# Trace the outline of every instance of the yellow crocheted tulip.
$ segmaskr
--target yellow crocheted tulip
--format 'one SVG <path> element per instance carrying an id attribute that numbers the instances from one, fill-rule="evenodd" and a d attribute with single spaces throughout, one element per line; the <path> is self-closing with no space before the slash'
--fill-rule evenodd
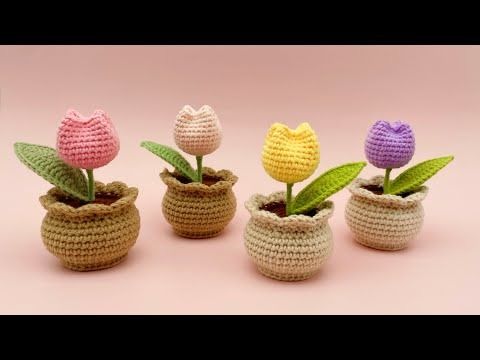
<path id="1" fill-rule="evenodd" d="M 312 175 L 319 163 L 319 145 L 315 133 L 308 123 L 301 123 L 294 131 L 283 124 L 275 123 L 270 128 L 267 134 L 263 148 L 262 159 L 263 166 L 267 173 L 273 178 L 281 182 L 289 184 L 300 182 Z"/>

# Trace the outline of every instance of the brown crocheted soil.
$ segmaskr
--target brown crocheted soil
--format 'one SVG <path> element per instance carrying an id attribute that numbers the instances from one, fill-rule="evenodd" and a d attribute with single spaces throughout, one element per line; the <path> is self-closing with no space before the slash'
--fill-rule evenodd
<path id="1" fill-rule="evenodd" d="M 203 175 L 202 178 L 202 183 L 205 185 L 209 186 L 213 185 L 219 181 L 221 180 L 221 178 L 208 175 Z M 193 182 L 190 179 L 183 176 L 175 176 L 177 180 L 184 184 L 187 184 Z"/>
<path id="2" fill-rule="evenodd" d="M 273 202 L 265 204 L 259 208 L 262 210 L 268 211 L 275 214 L 281 218 L 286 217 L 286 204 L 283 202 Z"/>
<path id="3" fill-rule="evenodd" d="M 100 194 L 102 195 L 97 195 L 94 201 L 92 202 L 86 202 L 82 200 L 77 199 L 68 197 L 65 197 L 58 199 L 58 201 L 64 203 L 73 207 L 76 208 L 89 204 L 97 204 L 110 205 L 121 198 L 121 196 L 108 194 Z"/>
<path id="4" fill-rule="evenodd" d="M 372 185 L 364 185 L 366 186 L 362 186 L 362 188 L 367 190 L 377 195 L 382 195 L 383 193 L 383 188 L 382 186 Z"/>
<path id="5" fill-rule="evenodd" d="M 383 195 L 383 186 L 373 185 L 364 185 L 366 186 L 362 186 L 362 188 L 367 190 L 377 195 Z M 408 192 L 400 194 L 397 195 L 400 196 L 403 198 L 404 198 L 414 193 L 413 190 L 412 192 Z"/>
<path id="6" fill-rule="evenodd" d="M 285 202 L 280 202 L 274 201 L 276 202 L 272 202 L 262 205 L 259 210 L 263 210 L 268 211 L 275 214 L 281 218 L 286 217 L 286 206 Z M 313 208 L 313 210 L 303 214 L 304 215 L 312 217 L 316 214 L 317 210 Z"/>

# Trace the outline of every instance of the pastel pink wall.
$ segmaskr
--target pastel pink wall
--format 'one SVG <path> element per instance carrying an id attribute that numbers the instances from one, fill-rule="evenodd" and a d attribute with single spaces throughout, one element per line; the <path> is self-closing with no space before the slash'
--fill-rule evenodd
<path id="1" fill-rule="evenodd" d="M 0 313 L 392 313 L 480 313 L 480 240 L 477 226 L 479 194 L 477 190 L 480 118 L 480 46 L 0 46 L 0 99 L 1 177 L 3 208 L 0 220 Z M 271 122 L 283 122 L 292 127 L 303 121 L 309 121 L 321 142 L 321 160 L 316 175 L 337 164 L 364 159 L 363 144 L 368 127 L 377 119 L 409 121 L 416 132 L 417 150 L 411 164 L 433 157 L 452 154 L 457 158 L 429 182 L 430 192 L 424 203 L 426 217 L 422 233 L 407 251 L 392 253 L 370 250 L 355 244 L 342 216 L 349 193 L 345 190 L 333 196 L 336 208 L 331 222 L 335 245 L 334 254 L 318 276 L 302 283 L 281 283 L 259 276 L 244 250 L 242 232 L 249 216 L 242 203 L 254 192 L 267 193 L 283 188 L 264 172 L 259 159 L 264 136 Z M 143 221 L 140 236 L 126 263 L 112 269 L 93 273 L 75 273 L 62 269 L 57 260 L 43 248 L 39 228 L 44 214 L 37 198 L 51 186 L 22 165 L 14 155 L 12 145 L 17 140 L 54 146 L 60 118 L 70 106 L 87 115 L 99 107 L 110 113 L 120 135 L 121 147 L 118 157 L 106 167 L 96 170 L 96 177 L 104 182 L 120 180 L 141 189 L 137 203 Z M 165 163 L 138 146 L 145 138 L 174 146 L 172 131 L 174 118 L 183 105 L 212 105 L 221 120 L 225 136 L 218 151 L 204 159 L 205 166 L 231 169 L 241 178 L 234 189 L 238 199 L 237 215 L 221 237 L 200 242 L 174 237 L 161 212 L 161 201 L 165 188 L 158 175 Z M 369 165 L 361 175 L 368 177 L 381 172 Z M 294 186 L 297 192 L 305 183 Z"/>

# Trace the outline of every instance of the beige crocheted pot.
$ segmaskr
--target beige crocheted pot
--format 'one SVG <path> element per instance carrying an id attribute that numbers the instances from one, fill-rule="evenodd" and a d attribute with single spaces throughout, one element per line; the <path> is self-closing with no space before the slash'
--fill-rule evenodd
<path id="1" fill-rule="evenodd" d="M 44 244 L 49 251 L 60 259 L 63 265 L 71 270 L 82 271 L 98 270 L 111 267 L 119 263 L 126 257 L 129 250 L 135 243 L 139 233 L 140 225 L 139 213 L 134 204 L 138 194 L 138 189 L 119 182 L 113 182 L 106 185 L 96 181 L 96 196 L 105 195 L 116 195 L 121 197 L 110 205 L 98 204 L 88 204 L 76 208 L 64 203 L 66 196 L 59 188 L 51 188 L 46 195 L 40 197 L 41 204 L 48 211 L 42 222 L 41 233 Z"/>
<path id="2" fill-rule="evenodd" d="M 424 213 L 421 201 L 426 197 L 428 190 L 427 186 L 422 186 L 415 192 L 405 197 L 394 195 L 377 195 L 363 187 L 367 185 L 383 185 L 384 176 L 376 176 L 369 180 L 357 179 L 349 185 L 349 189 L 352 195 L 348 201 L 345 211 L 346 222 L 355 236 L 355 240 L 361 244 L 373 248 L 383 250 L 399 250 L 407 247 L 408 243 L 416 237 L 420 230 L 423 222 Z"/>
<path id="3" fill-rule="evenodd" d="M 334 205 L 331 201 L 325 201 L 317 207 L 317 211 L 313 217 L 304 215 L 293 215 L 282 218 L 271 212 L 259 209 L 264 205 L 273 202 L 285 201 L 285 192 L 275 192 L 268 196 L 257 194 L 253 195 L 244 205 L 251 215 L 244 232 L 245 245 L 248 253 L 261 273 L 268 277 L 285 281 L 297 281 L 307 279 L 316 273 L 331 254 L 333 247 L 332 233 L 327 220 L 333 215 Z"/>
<path id="4" fill-rule="evenodd" d="M 203 175 L 208 176 L 215 179 L 216 183 L 209 185 L 193 182 L 186 182 L 176 171 L 172 173 L 165 169 L 160 175 L 163 182 L 168 186 L 162 202 L 162 211 L 167 221 L 172 225 L 173 229 L 178 235 L 188 238 L 207 238 L 215 236 L 221 232 L 233 218 L 236 210 L 236 199 L 231 187 L 237 182 L 238 178 L 231 172 L 227 170 L 216 171 L 207 167 L 203 167 Z"/>

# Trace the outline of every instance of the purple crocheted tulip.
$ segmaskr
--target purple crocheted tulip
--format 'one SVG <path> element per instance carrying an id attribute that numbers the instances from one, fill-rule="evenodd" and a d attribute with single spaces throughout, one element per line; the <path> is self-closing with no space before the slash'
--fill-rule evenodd
<path id="1" fill-rule="evenodd" d="M 390 168 L 398 168 L 407 164 L 411 159 L 414 153 L 415 147 L 415 139 L 413 131 L 407 123 L 397 121 L 391 124 L 385 121 L 377 121 L 371 128 L 368 134 L 365 144 L 365 153 L 369 162 L 376 167 L 385 169 Z"/>

